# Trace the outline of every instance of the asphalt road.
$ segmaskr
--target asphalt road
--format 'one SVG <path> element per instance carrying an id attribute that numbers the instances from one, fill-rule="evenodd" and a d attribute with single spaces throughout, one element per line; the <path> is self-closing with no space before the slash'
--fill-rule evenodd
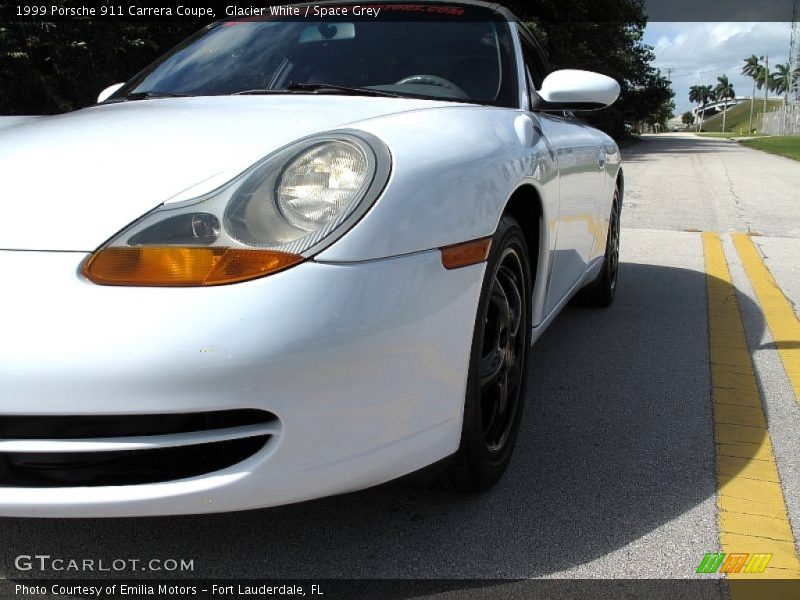
<path id="1" fill-rule="evenodd" d="M 699 231 L 719 232 L 735 286 L 794 537 L 795 553 L 800 524 L 800 405 L 729 232 L 748 232 L 783 292 L 800 308 L 800 163 L 738 146 L 735 142 L 669 134 L 648 137 L 624 151 L 627 188 L 623 215 L 622 260 L 617 300 L 609 310 L 568 307 L 537 345 L 531 357 L 532 379 L 517 449 L 506 477 L 490 494 L 462 496 L 402 487 L 387 487 L 291 506 L 234 514 L 161 518 L 98 520 L 46 520 L 0 519 L 0 577 L 17 578 L 13 560 L 20 553 L 71 557 L 169 557 L 194 559 L 195 575 L 206 577 L 387 577 L 391 578 L 692 577 L 703 554 L 720 548 L 704 243 Z"/>

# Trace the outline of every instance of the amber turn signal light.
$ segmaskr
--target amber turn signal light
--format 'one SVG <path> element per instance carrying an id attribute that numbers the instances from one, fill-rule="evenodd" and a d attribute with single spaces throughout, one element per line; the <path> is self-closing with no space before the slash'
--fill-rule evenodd
<path id="1" fill-rule="evenodd" d="M 93 283 L 102 285 L 135 286 L 207 286 L 227 284 L 258 278 L 284 270 L 303 261 L 303 256 L 270 250 L 206 247 L 111 247 L 96 251 L 82 267 L 82 274 Z"/>
<path id="2" fill-rule="evenodd" d="M 491 237 L 489 237 L 440 248 L 443 266 L 447 269 L 454 269 L 480 263 L 486 261 L 491 247 Z"/>

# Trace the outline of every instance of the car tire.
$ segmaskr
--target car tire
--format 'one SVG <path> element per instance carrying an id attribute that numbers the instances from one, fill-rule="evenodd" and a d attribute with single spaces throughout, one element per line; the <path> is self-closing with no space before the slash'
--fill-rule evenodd
<path id="1" fill-rule="evenodd" d="M 471 350 L 460 446 L 446 470 L 439 475 L 439 484 L 447 490 L 466 493 L 487 491 L 500 479 L 509 464 L 518 433 L 526 391 L 530 337 L 531 273 L 528 250 L 523 232 L 516 220 L 507 215 L 502 217 L 492 240 L 478 306 Z"/>
<path id="2" fill-rule="evenodd" d="M 619 264 L 620 221 L 621 205 L 619 191 L 619 185 L 615 188 L 610 217 L 604 259 L 602 267 L 597 279 L 580 291 L 577 298 L 578 302 L 586 306 L 601 307 L 609 307 L 613 302 L 617 287 Z"/>

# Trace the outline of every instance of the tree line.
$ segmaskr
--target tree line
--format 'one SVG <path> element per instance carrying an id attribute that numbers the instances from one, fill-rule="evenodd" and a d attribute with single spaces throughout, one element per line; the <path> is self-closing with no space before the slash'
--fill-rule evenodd
<path id="1" fill-rule="evenodd" d="M 201 18 L 187 18 L 177 21 L 96 21 L 90 20 L 37 22 L 4 19 L 0 24 L 0 114 L 49 114 L 69 111 L 92 104 L 101 90 L 112 83 L 126 80 L 183 39 L 209 22 Z M 654 57 L 651 48 L 642 42 L 646 19 L 642 0 L 531 0 L 510 7 L 533 29 L 547 53 L 554 68 L 575 68 L 599 71 L 620 81 L 622 93 L 618 101 L 612 108 L 580 116 L 617 137 L 623 137 L 628 128 L 637 124 L 664 125 L 674 109 L 669 82 L 650 64 Z M 9 0 L 0 0 L 0 14 L 11 15 L 12 4 Z M 76 6 L 76 0 L 53 0 L 55 5 Z M 608 15 L 614 15 L 614 21 L 608 21 Z"/>
<path id="2" fill-rule="evenodd" d="M 753 131 L 753 107 L 755 103 L 757 90 L 764 90 L 763 112 L 767 112 L 767 93 L 772 92 L 783 96 L 784 105 L 788 103 L 788 95 L 791 90 L 793 77 L 800 77 L 800 67 L 792 75 L 789 63 L 775 65 L 775 71 L 769 72 L 768 58 L 763 56 L 759 57 L 754 54 L 743 60 L 742 74 L 753 79 L 753 86 L 751 98 L 751 106 L 748 131 Z M 727 101 L 735 98 L 735 91 L 726 74 L 717 77 L 717 85 L 694 85 L 689 88 L 689 101 L 697 104 L 696 117 L 689 110 L 682 115 L 682 122 L 687 126 L 693 123 L 697 125 L 698 131 L 702 129 L 705 111 L 700 110 L 707 104 L 722 101 L 724 105 L 722 131 L 726 131 L 726 123 Z"/>

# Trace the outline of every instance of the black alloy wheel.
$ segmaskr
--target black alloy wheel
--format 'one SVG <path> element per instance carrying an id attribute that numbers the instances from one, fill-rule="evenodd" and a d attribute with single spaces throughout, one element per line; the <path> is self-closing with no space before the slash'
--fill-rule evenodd
<path id="1" fill-rule="evenodd" d="M 610 215 L 606 246 L 603 264 L 597 279 L 585 287 L 578 295 L 578 301 L 584 305 L 600 307 L 606 307 L 612 304 L 616 293 L 619 267 L 620 223 L 621 204 L 620 200 L 619 187 L 617 186 L 614 192 L 613 201 Z"/>
<path id="2" fill-rule="evenodd" d="M 524 287 L 522 260 L 514 247 L 505 248 L 494 278 L 484 321 L 482 350 L 479 365 L 480 398 L 484 438 L 488 451 L 495 452 L 500 451 L 509 437 L 519 397 L 523 369 L 517 357 L 524 356 L 526 336 L 522 330 L 524 303 L 523 299 Z"/>
<path id="3" fill-rule="evenodd" d="M 447 489 L 462 492 L 476 492 L 488 490 L 500 479 L 510 461 L 519 428 L 526 390 L 528 353 L 530 345 L 530 303 L 532 292 L 531 274 L 525 237 L 518 223 L 511 216 L 503 216 L 495 233 L 486 267 L 474 330 L 460 447 L 446 471 L 440 475 L 439 481 Z"/>

